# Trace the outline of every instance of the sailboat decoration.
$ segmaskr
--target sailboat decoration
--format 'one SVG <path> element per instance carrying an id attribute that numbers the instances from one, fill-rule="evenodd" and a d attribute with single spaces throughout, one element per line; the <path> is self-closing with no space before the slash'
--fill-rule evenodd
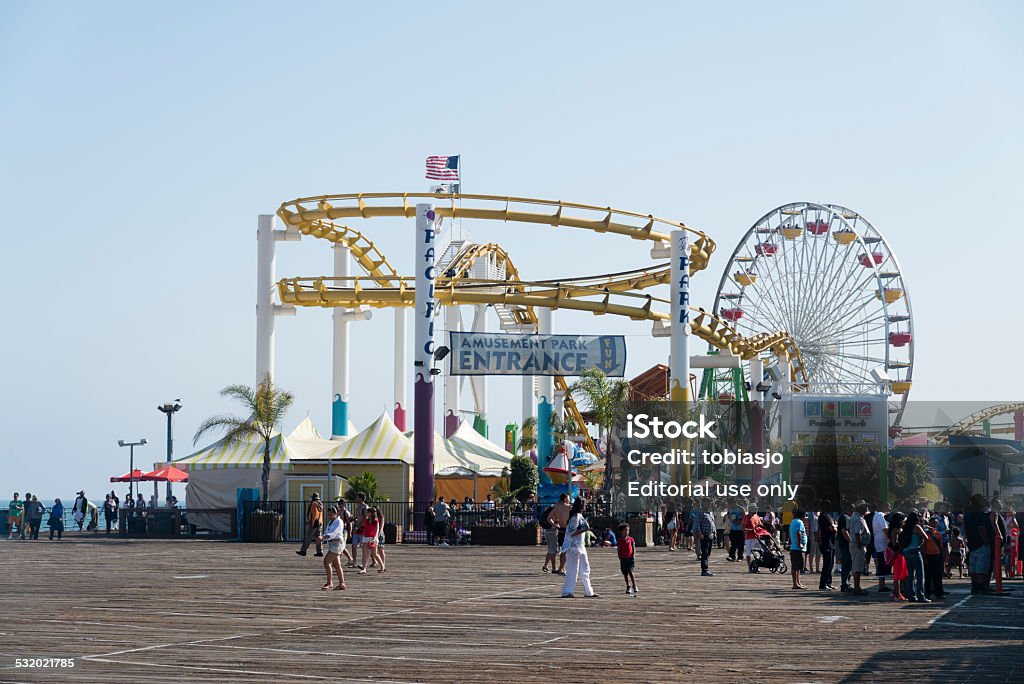
<path id="1" fill-rule="evenodd" d="M 564 444 L 561 444 L 547 466 L 542 469 L 547 474 L 553 484 L 559 485 L 568 483 L 571 472 L 566 450 Z"/>

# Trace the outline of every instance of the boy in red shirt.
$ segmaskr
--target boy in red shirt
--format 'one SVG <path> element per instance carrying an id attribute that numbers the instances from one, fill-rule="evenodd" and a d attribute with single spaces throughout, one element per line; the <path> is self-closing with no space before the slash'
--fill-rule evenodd
<path id="1" fill-rule="evenodd" d="M 629 534 L 629 527 L 627 523 L 623 523 L 618 526 L 618 542 L 617 549 L 620 562 L 620 568 L 626 583 L 627 587 L 626 593 L 635 597 L 637 593 L 637 588 L 633 571 L 635 564 L 635 540 Z"/>

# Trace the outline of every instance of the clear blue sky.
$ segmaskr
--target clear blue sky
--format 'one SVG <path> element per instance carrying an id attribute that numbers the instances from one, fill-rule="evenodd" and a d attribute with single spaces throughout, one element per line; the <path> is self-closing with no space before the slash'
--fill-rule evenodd
<path id="1" fill-rule="evenodd" d="M 127 454 L 115 446 L 117 438 L 149 437 L 142 460 L 148 465 L 164 456 L 161 402 L 182 396 L 176 454 L 185 454 L 199 420 L 230 408 L 216 393 L 226 384 L 254 381 L 255 217 L 296 196 L 330 192 L 424 190 L 423 159 L 428 154 L 463 154 L 466 191 L 584 201 L 676 218 L 707 230 L 721 246 L 715 261 L 694 283 L 694 301 L 710 308 L 726 254 L 752 222 L 771 207 L 797 200 L 835 202 L 857 209 L 885 234 L 900 258 L 912 293 L 917 335 L 915 399 L 1019 399 L 1024 367 L 1019 360 L 1020 218 L 1012 200 L 1024 186 L 1021 131 L 1024 9 L 1016 2 L 798 3 L 437 3 L 394 6 L 330 3 L 290 12 L 280 3 L 109 3 L 4 2 L 0 7 L 0 195 L 4 207 L 2 377 L 0 500 L 14 489 L 70 498 L 80 486 L 99 495 L 109 475 L 127 471 Z M 537 227 L 490 225 L 474 228 L 474 238 L 503 242 L 527 279 L 616 271 L 648 263 L 645 247 L 629 241 Z M 299 398 L 286 427 L 309 413 L 323 432 L 330 432 L 330 315 L 307 309 L 278 323 L 277 380 Z M 391 404 L 391 315 L 382 314 L 354 331 L 353 419 L 360 428 Z M 647 337 L 648 325 L 558 312 L 557 332 L 629 333 L 631 374 L 665 359 L 668 342 Z M 278 276 L 328 274 L 332 258 L 325 244 L 306 240 L 279 248 Z M 411 263 L 410 223 L 369 225 L 385 253 L 407 271 Z M 519 381 L 492 382 L 492 435 L 519 413 Z"/>

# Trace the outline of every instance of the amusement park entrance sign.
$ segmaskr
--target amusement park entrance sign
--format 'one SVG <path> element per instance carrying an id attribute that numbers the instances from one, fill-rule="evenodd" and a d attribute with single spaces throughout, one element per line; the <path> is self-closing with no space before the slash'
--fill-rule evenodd
<path id="1" fill-rule="evenodd" d="M 624 375 L 626 359 L 625 340 L 623 336 L 585 336 L 450 332 L 451 362 L 450 374 L 455 375 L 504 375 L 569 376 L 578 375 L 587 368 L 598 368 L 608 376 L 620 377 Z"/>

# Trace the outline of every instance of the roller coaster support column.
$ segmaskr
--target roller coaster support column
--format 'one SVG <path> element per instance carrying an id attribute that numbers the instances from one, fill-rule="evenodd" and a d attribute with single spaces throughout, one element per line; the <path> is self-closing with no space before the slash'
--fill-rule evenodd
<path id="1" fill-rule="evenodd" d="M 394 307 L 395 318 L 394 363 L 395 367 L 394 382 L 394 425 L 402 432 L 406 432 L 407 390 L 407 350 L 406 311 L 405 307 Z"/>
<path id="2" fill-rule="evenodd" d="M 295 306 L 275 306 L 273 300 L 276 276 L 275 262 L 277 241 L 299 241 L 302 235 L 296 230 L 274 230 L 276 215 L 258 215 L 257 240 L 258 244 L 257 293 L 256 382 L 260 383 L 266 378 L 274 379 L 274 336 L 276 315 L 295 315 Z"/>
<path id="3" fill-rule="evenodd" d="M 534 417 L 536 396 L 535 389 L 534 376 L 523 375 L 522 378 L 522 419 L 520 433 L 520 442 L 525 435 L 525 427 L 529 419 Z M 536 331 L 532 329 L 532 326 L 523 326 L 520 331 L 524 334 L 528 334 Z M 539 436 L 535 429 L 533 436 L 535 440 Z M 527 452 L 522 455 L 528 455 Z"/>
<path id="4" fill-rule="evenodd" d="M 419 505 L 434 499 L 434 383 L 433 379 L 434 345 L 434 320 L 438 304 L 435 291 L 436 231 L 436 217 L 433 204 L 416 204 L 416 263 L 414 377 L 414 501 Z"/>
<path id="5" fill-rule="evenodd" d="M 689 381 L 690 369 L 689 338 L 691 331 L 689 313 L 689 286 L 690 246 L 687 231 L 677 230 L 670 233 L 670 252 L 671 300 L 670 347 L 670 368 L 669 391 L 670 400 L 675 403 L 682 403 L 683 411 L 688 411 L 690 399 Z M 683 464 L 681 473 L 677 478 L 681 483 L 690 483 L 690 464 Z"/>
<path id="6" fill-rule="evenodd" d="M 757 386 L 763 381 L 763 364 L 760 356 L 754 356 L 750 361 L 750 411 L 751 449 L 752 453 L 765 452 L 765 446 L 763 416 L 764 393 L 757 390 Z M 755 487 L 764 476 L 764 465 L 752 465 L 751 484 Z"/>
<path id="7" fill-rule="evenodd" d="M 792 419 L 793 406 L 789 405 L 792 401 L 790 390 L 791 373 L 788 352 L 781 351 L 776 353 L 778 370 L 781 376 L 779 383 L 779 392 L 783 405 L 780 414 L 783 420 Z M 781 479 L 784 483 L 792 483 L 791 445 L 783 444 L 782 449 L 783 458 Z M 781 426 L 782 435 L 787 435 L 787 426 Z"/>
<path id="8" fill-rule="evenodd" d="M 461 399 L 460 382 L 462 377 L 444 373 L 444 437 L 449 438 L 457 431 L 459 422 L 459 408 Z M 445 332 L 462 332 L 462 321 L 459 306 L 449 306 L 444 309 L 445 317 Z"/>
<path id="9" fill-rule="evenodd" d="M 348 435 L 349 367 L 350 350 L 347 311 L 337 306 L 332 313 L 333 325 L 332 388 L 332 437 L 342 437 Z M 348 247 L 341 243 L 335 243 L 333 247 L 334 273 L 335 277 L 346 278 L 350 277 L 350 252 Z M 344 285 L 348 287 L 348 281 L 342 281 Z"/>
<path id="10" fill-rule="evenodd" d="M 469 380 L 472 389 L 478 421 L 474 425 L 484 437 L 488 437 L 487 414 L 487 375 L 470 376 Z M 487 313 L 488 305 L 481 304 L 473 307 L 474 313 L 472 325 L 473 332 L 487 333 Z"/>
<path id="11" fill-rule="evenodd" d="M 537 410 L 537 440 L 538 462 L 539 469 L 545 467 L 549 464 L 553 454 L 554 443 L 552 425 L 552 415 L 554 391 L 554 377 L 549 375 L 541 375 L 539 379 L 539 386 Z M 552 331 L 552 309 L 541 307 L 536 310 L 538 322 L 538 335 L 550 335 Z"/>
<path id="12" fill-rule="evenodd" d="M 1024 440 L 1024 411 L 1018 411 L 1014 413 L 1014 440 L 1019 441 Z"/>

